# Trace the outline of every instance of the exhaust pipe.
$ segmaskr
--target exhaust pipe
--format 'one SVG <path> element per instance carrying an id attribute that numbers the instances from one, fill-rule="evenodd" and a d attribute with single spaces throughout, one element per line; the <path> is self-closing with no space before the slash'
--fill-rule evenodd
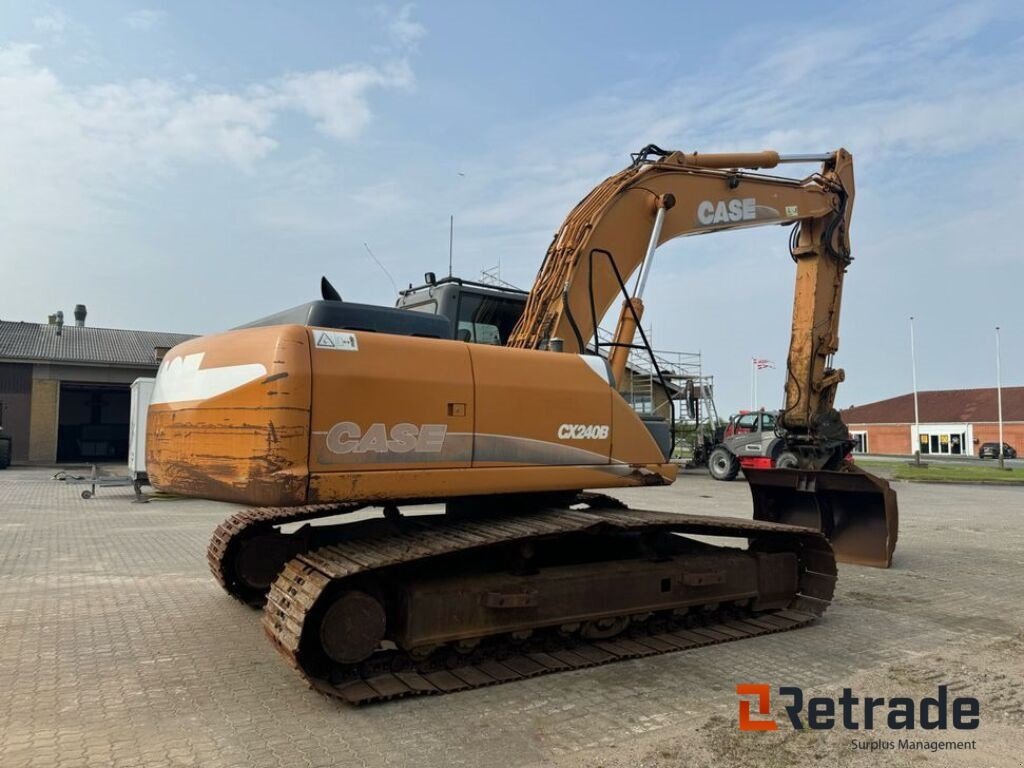
<path id="1" fill-rule="evenodd" d="M 813 528 L 820 531 L 830 540 L 838 561 L 884 568 L 890 567 L 898 535 L 898 508 L 896 494 L 884 480 L 851 465 L 843 471 L 788 469 L 744 469 L 753 498 L 753 519 Z"/>

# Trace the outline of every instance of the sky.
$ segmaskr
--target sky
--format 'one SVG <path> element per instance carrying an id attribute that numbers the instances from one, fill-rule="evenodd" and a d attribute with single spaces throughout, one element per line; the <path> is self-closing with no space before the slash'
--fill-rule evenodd
<path id="1" fill-rule="evenodd" d="M 819 153 L 845 146 L 855 157 L 857 188 L 837 363 L 848 372 L 837 401 L 843 407 L 906 393 L 911 387 L 909 316 L 915 316 L 919 387 L 923 390 L 995 385 L 995 326 L 1001 327 L 1003 385 L 1024 385 L 1024 266 L 1019 225 L 1024 209 L 1024 8 L 1014 2 L 786 4 L 648 2 L 642 9 L 612 2 L 425 2 L 405 4 L 311 2 L 41 3 L 3 1 L 0 11 L 0 319 L 39 322 L 84 302 L 92 326 L 212 333 L 318 297 L 319 276 L 328 275 L 347 300 L 392 305 L 395 288 L 447 270 L 449 215 L 455 215 L 454 271 L 467 279 L 500 265 L 501 279 L 529 288 L 552 235 L 577 201 L 648 142 L 679 150 Z M 785 231 L 774 227 L 673 241 L 661 247 L 645 293 L 646 317 L 657 349 L 699 352 L 714 379 L 720 413 L 750 406 L 750 358 L 770 358 L 778 367 L 759 374 L 759 406 L 781 404 L 794 275 Z M 807 175 L 814 167 L 786 166 L 786 174 Z"/>

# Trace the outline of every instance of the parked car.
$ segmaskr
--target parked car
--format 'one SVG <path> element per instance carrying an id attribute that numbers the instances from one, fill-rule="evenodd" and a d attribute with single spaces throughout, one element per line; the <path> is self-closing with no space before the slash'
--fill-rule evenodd
<path id="1" fill-rule="evenodd" d="M 991 458 L 995 459 L 999 457 L 999 442 L 988 442 L 981 445 L 978 455 L 981 459 Z M 1017 452 L 1014 447 L 1004 442 L 1003 445 L 1003 457 L 1007 459 L 1013 459 L 1017 458 Z"/>

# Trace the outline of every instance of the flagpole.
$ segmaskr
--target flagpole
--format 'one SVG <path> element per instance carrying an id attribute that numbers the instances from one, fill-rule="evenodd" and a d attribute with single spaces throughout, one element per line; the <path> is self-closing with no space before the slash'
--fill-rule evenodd
<path id="1" fill-rule="evenodd" d="M 754 366 L 754 395 L 752 407 L 752 410 L 756 411 L 758 408 L 757 373 L 759 366 L 755 361 Z"/>
<path id="2" fill-rule="evenodd" d="M 750 410 L 754 410 L 755 390 L 756 365 L 755 364 L 755 358 L 752 357 L 750 361 L 751 363 L 750 396 Z"/>

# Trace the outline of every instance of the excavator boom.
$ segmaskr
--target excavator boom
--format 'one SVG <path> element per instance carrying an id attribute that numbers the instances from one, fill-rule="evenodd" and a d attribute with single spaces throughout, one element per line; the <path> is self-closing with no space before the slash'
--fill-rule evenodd
<path id="1" fill-rule="evenodd" d="M 786 156 L 771 152 L 700 155 L 663 151 L 649 147 L 637 154 L 631 166 L 601 183 L 576 206 L 556 234 L 538 274 L 523 315 L 507 344 L 512 347 L 544 349 L 552 338 L 562 339 L 565 351 L 584 352 L 606 312 L 621 295 L 620 285 L 642 268 L 637 290 L 646 282 L 654 249 L 648 245 L 653 230 L 657 231 L 654 247 L 678 237 L 769 225 L 795 225 L 790 248 L 797 266 L 792 335 L 789 353 L 784 424 L 791 429 L 810 429 L 817 415 L 832 408 L 836 384 L 844 378 L 842 372 L 829 369 L 828 361 L 838 348 L 838 326 L 843 276 L 850 261 L 849 229 L 854 195 L 852 156 L 843 149 L 823 155 Z M 738 170 L 769 168 L 788 162 L 806 162 L 810 159 L 822 160 L 822 170 L 804 179 L 779 178 Z M 617 335 L 623 344 L 631 343 L 632 337 Z M 652 151 L 661 156 L 652 162 Z"/>
<path id="2" fill-rule="evenodd" d="M 853 473 L 845 458 L 851 446 L 847 429 L 834 407 L 836 390 L 846 373 L 831 366 L 839 345 L 839 321 L 844 277 L 851 260 L 850 227 L 855 192 L 852 155 L 844 149 L 817 155 L 782 155 L 773 151 L 721 154 L 667 152 L 651 145 L 634 155 L 632 165 L 602 182 L 574 208 L 553 239 L 529 296 L 526 309 L 509 340 L 509 346 L 539 349 L 555 346 L 570 352 L 584 352 L 593 342 L 597 326 L 618 296 L 623 302 L 609 356 L 613 375 L 622 382 L 628 350 L 633 347 L 644 309 L 642 297 L 657 246 L 678 237 L 769 225 L 791 225 L 790 252 L 796 267 L 791 337 L 787 359 L 785 403 L 778 422 L 788 456 L 797 469 L 773 477 L 776 484 L 766 484 L 766 474 L 747 472 L 754 494 L 756 518 L 808 524 L 836 534 L 837 557 L 855 562 L 888 565 L 895 545 L 897 509 L 894 495 L 884 482 L 863 472 Z M 750 172 L 789 163 L 821 163 L 820 170 L 804 178 L 792 179 Z M 832 481 L 807 473 L 845 469 L 846 476 Z M 632 292 L 626 286 L 636 271 L 640 271 Z"/>

